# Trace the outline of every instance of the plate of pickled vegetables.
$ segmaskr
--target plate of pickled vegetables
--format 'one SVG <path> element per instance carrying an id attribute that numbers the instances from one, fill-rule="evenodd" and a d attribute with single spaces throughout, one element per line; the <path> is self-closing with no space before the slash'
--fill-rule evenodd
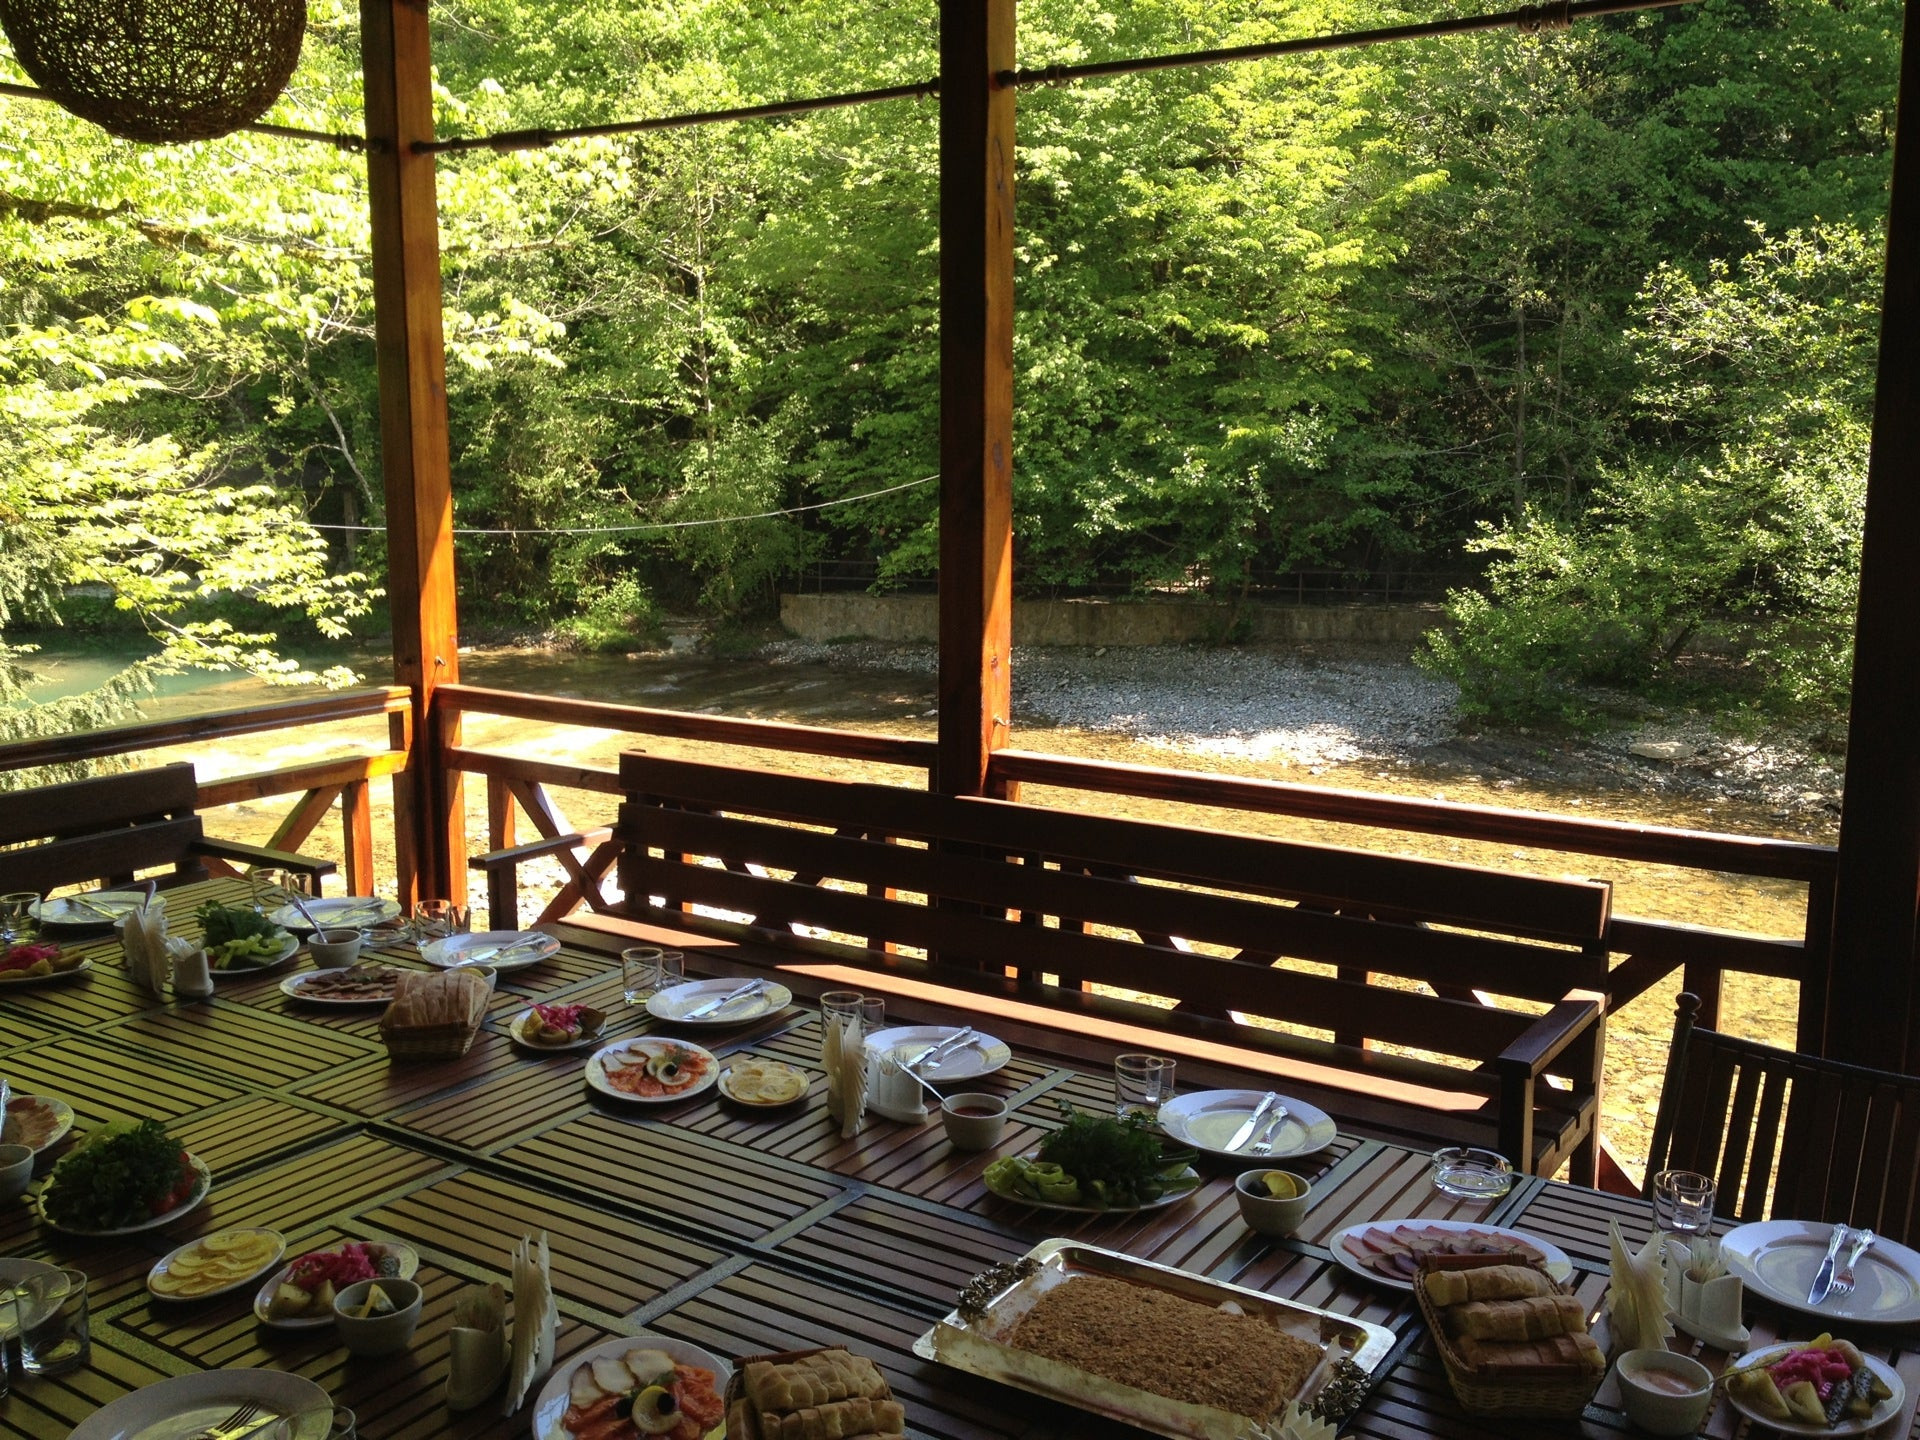
<path id="1" fill-rule="evenodd" d="M 1845 1436 L 1866 1434 L 1897 1414 L 1905 1401 L 1904 1386 L 1896 1370 L 1845 1341 L 1824 1333 L 1812 1342 L 1773 1345 L 1750 1353 L 1722 1377 L 1729 1402 L 1747 1418 L 1791 1436 Z"/>

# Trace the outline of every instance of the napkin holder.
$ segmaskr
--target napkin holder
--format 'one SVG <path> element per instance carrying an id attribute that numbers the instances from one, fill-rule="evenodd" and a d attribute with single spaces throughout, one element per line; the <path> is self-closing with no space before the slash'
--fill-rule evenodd
<path id="1" fill-rule="evenodd" d="M 450 1410 L 459 1411 L 475 1408 L 494 1392 L 508 1368 L 508 1345 L 505 1327 L 496 1325 L 492 1330 L 455 1326 L 449 1330 L 449 1366 L 445 1397 Z"/>
<path id="2" fill-rule="evenodd" d="M 893 1053 L 870 1053 L 867 1057 L 867 1108 L 888 1119 L 907 1124 L 924 1124 L 932 1117 L 924 1101 L 925 1092 L 921 1083 L 899 1063 Z"/>
<path id="3" fill-rule="evenodd" d="M 1708 1344 L 1737 1354 L 1743 1351 L 1751 1335 L 1742 1322 L 1744 1295 L 1741 1277 L 1727 1273 L 1702 1281 L 1689 1274 L 1692 1257 L 1688 1246 L 1676 1240 L 1669 1240 L 1666 1280 L 1670 1317 L 1676 1328 Z"/>
<path id="4" fill-rule="evenodd" d="M 205 999 L 214 993 L 214 984 L 211 974 L 210 960 L 204 947 L 192 945 L 188 942 L 170 941 L 168 946 L 181 945 L 181 949 L 174 953 L 171 984 L 175 994 L 186 999 Z"/>

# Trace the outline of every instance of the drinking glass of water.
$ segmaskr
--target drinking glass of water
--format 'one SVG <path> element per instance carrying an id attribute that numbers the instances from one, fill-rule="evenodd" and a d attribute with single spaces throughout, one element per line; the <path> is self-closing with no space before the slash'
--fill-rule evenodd
<path id="1" fill-rule="evenodd" d="M 1714 1181 L 1706 1175 L 1680 1170 L 1667 1170 L 1656 1175 L 1653 1188 L 1653 1210 L 1656 1229 L 1690 1243 L 1711 1229 L 1717 1192 Z"/>
<path id="2" fill-rule="evenodd" d="M 37 892 L 19 891 L 0 895 L 0 944 L 12 945 L 23 933 L 33 906 L 40 898 Z"/>
<path id="3" fill-rule="evenodd" d="M 1143 1116 L 1149 1122 L 1156 1122 L 1162 1104 L 1173 1098 L 1176 1060 L 1144 1053 L 1124 1053 L 1117 1056 L 1114 1063 L 1116 1116 L 1123 1120 L 1133 1116 Z"/>

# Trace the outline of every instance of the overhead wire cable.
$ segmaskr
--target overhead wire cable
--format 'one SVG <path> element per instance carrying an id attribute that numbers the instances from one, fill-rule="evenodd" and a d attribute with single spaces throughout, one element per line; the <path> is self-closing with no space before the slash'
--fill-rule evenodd
<path id="1" fill-rule="evenodd" d="M 455 527 L 451 533 L 457 536 L 529 537 L 613 535 L 665 531 L 787 517 L 867 500 L 912 489 L 937 481 L 940 477 L 936 474 L 857 495 L 751 514 L 616 526 L 503 528 Z M 389 527 L 382 525 L 361 525 L 300 521 L 299 525 L 312 530 L 353 533 L 385 533 Z"/>

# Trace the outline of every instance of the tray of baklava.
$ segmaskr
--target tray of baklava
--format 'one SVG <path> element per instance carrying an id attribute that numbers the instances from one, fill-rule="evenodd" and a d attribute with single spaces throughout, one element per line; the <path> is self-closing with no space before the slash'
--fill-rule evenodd
<path id="1" fill-rule="evenodd" d="M 914 1343 L 915 1354 L 1177 1440 L 1240 1440 L 1251 1422 L 1278 1421 L 1293 1404 L 1345 1415 L 1394 1344 L 1394 1333 L 1375 1324 L 1079 1242 L 1056 1238 L 1043 1241 L 1024 1257 L 984 1273 L 963 1292 L 959 1306 Z"/>

